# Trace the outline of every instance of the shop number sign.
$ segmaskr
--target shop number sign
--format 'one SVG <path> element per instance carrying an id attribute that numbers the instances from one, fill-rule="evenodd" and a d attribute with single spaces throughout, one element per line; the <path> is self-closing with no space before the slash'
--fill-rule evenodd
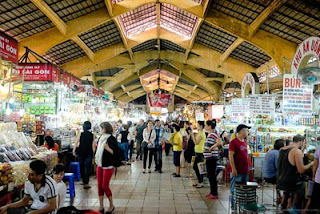
<path id="1" fill-rule="evenodd" d="M 10 61 L 16 64 L 18 63 L 18 42 L 14 39 L 2 32 L 0 32 L 0 57 L 5 60 Z"/>
<path id="2" fill-rule="evenodd" d="M 284 75 L 283 86 L 283 112 L 287 114 L 288 115 L 308 115 L 312 114 L 312 102 L 313 86 L 311 85 L 304 85 L 302 84 L 300 79 L 295 76 L 297 75 L 291 74 L 286 74 Z"/>

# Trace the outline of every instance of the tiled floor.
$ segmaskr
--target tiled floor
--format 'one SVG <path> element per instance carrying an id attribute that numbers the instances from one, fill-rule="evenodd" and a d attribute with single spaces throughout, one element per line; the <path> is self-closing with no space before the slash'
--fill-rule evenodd
<path id="1" fill-rule="evenodd" d="M 175 171 L 172 162 L 172 156 L 163 157 L 163 174 L 156 172 L 142 174 L 142 161 L 136 161 L 130 166 L 121 166 L 118 170 L 117 175 L 112 177 L 111 188 L 113 193 L 114 203 L 116 208 L 114 214 L 127 213 L 144 213 L 148 214 L 159 213 L 182 213 L 186 214 L 191 213 L 201 214 L 214 213 L 219 213 L 224 214 L 228 212 L 229 186 L 219 186 L 219 200 L 212 200 L 205 197 L 209 192 L 209 187 L 206 183 L 204 188 L 198 189 L 192 186 L 195 176 L 191 180 L 187 176 L 188 174 L 186 169 L 182 169 L 182 178 L 176 178 L 172 177 L 171 173 Z M 88 190 L 84 190 L 80 184 L 76 184 L 76 196 L 73 203 L 78 209 L 98 209 L 99 207 L 96 179 L 92 176 L 90 182 L 92 188 Z M 265 191 L 265 201 L 270 202 L 272 191 L 268 187 Z M 108 200 L 105 198 L 105 208 L 108 208 Z M 70 203 L 69 197 L 67 198 L 66 205 Z M 257 192 L 261 195 L 261 189 Z"/>

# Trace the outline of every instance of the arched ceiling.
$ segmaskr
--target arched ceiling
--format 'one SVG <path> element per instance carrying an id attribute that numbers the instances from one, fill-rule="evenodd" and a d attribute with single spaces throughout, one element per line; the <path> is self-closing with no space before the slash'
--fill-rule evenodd
<path id="1" fill-rule="evenodd" d="M 66 1 L 52 0 L 24 0 L 18 1 L 6 0 L 1 2 L 0 29 L 15 37 L 19 42 L 19 57 L 24 53 L 23 46 L 27 47 L 81 78 L 86 82 L 114 93 L 115 97 L 123 101 L 131 101 L 142 96 L 149 90 L 155 88 L 154 83 L 148 84 L 148 78 L 154 78 L 158 70 L 168 75 L 163 75 L 160 87 L 188 101 L 205 99 L 218 100 L 223 91 L 234 91 L 238 89 L 244 75 L 248 72 L 263 72 L 268 67 L 278 67 L 281 73 L 286 64 L 284 59 L 292 59 L 298 44 L 306 38 L 320 33 L 320 0 L 300 0 L 163 0 L 70 0 Z M 175 80 L 170 79 L 170 88 L 166 82 L 169 75 L 175 75 Z"/>

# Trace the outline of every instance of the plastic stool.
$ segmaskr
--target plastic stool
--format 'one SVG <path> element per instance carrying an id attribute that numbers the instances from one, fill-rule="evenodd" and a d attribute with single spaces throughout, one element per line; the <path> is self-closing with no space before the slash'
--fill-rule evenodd
<path id="1" fill-rule="evenodd" d="M 78 162 L 71 162 L 69 167 L 69 171 L 73 173 L 77 181 L 80 181 L 80 176 L 81 178 L 80 173 L 80 163 Z"/>
<path id="2" fill-rule="evenodd" d="M 67 194 L 70 194 L 70 199 L 74 198 L 75 194 L 75 178 L 73 173 L 65 173 L 63 180 L 68 180 L 69 182 L 69 188 L 67 188 Z"/>

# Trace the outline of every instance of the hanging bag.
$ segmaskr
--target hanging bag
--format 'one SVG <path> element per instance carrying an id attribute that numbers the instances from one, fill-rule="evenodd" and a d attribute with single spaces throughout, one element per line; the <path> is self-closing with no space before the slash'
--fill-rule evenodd
<path id="1" fill-rule="evenodd" d="M 141 145 L 143 148 L 147 147 L 148 146 L 148 142 L 145 141 L 143 141 Z M 153 129 L 152 129 L 149 135 L 148 141 L 150 140 Z"/>

